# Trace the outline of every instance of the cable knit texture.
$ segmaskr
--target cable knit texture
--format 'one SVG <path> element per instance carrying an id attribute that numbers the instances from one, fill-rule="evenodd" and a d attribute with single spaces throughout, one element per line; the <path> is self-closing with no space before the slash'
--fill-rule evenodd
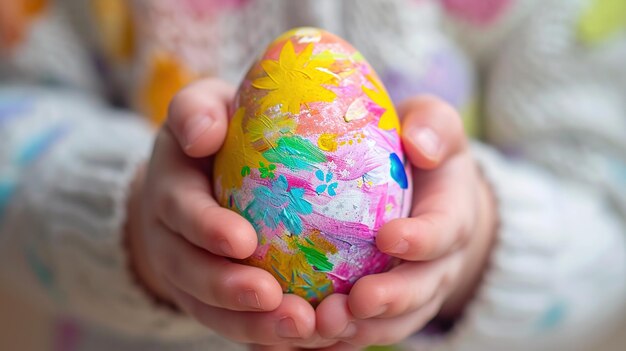
<path id="1" fill-rule="evenodd" d="M 585 350 L 624 313 L 626 264 L 626 70 L 626 26 L 615 19 L 601 31 L 590 34 L 587 24 L 619 10 L 602 8 L 618 2 L 599 0 L 344 0 L 133 0 L 58 0 L 30 21 L 22 43 L 0 57 L 0 182 L 0 278 L 27 301 L 79 319 L 82 329 L 74 350 L 223 350 L 244 348 L 212 334 L 184 316 L 155 305 L 130 276 L 122 238 L 128 187 L 138 164 L 148 159 L 153 131 L 135 116 L 103 105 L 102 91 L 156 123 L 163 120 L 169 99 L 183 85 L 202 76 L 218 76 L 236 84 L 257 54 L 278 34 L 294 26 L 312 25 L 326 28 L 354 44 L 375 68 L 395 101 L 424 92 L 440 96 L 462 112 L 467 126 L 476 128 L 479 101 L 483 101 L 481 118 L 491 145 L 475 143 L 473 151 L 497 197 L 500 223 L 496 243 L 477 294 L 451 332 L 434 337 L 418 333 L 399 347 L 421 350 Z M 111 25 L 133 22 L 124 32 Z M 40 85 L 18 86 L 8 80 Z"/>

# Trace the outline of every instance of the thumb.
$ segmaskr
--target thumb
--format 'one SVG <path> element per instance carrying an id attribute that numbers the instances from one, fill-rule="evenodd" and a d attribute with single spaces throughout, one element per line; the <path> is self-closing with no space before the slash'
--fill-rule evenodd
<path id="1" fill-rule="evenodd" d="M 402 142 L 408 157 L 413 165 L 417 168 L 427 170 L 437 168 L 441 163 L 467 148 L 467 140 L 460 117 L 454 108 L 447 103 L 435 97 L 429 96 L 418 96 L 404 101 L 397 108 L 402 120 Z"/>
<path id="2" fill-rule="evenodd" d="M 228 126 L 228 108 L 234 98 L 235 90 L 230 84 L 217 79 L 205 79 L 192 84 L 181 90 L 170 102 L 166 127 L 169 128 L 185 153 L 191 157 L 205 157 L 213 154 L 219 150 L 225 138 Z"/>

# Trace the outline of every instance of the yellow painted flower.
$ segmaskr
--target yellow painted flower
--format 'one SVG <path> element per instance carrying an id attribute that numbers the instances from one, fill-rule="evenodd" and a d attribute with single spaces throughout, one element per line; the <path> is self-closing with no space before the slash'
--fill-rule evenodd
<path id="1" fill-rule="evenodd" d="M 327 69 L 333 61 L 325 58 L 312 57 L 313 44 L 307 45 L 304 50 L 297 54 L 292 43 L 289 39 L 282 48 L 278 61 L 270 60 L 265 60 L 260 63 L 268 76 L 256 79 L 251 83 L 256 89 L 270 90 L 267 94 L 261 98 L 261 105 L 258 111 L 262 113 L 272 106 L 281 105 L 281 111 L 285 113 L 298 114 L 302 104 L 313 102 L 332 102 L 337 95 L 322 85 L 337 85 L 336 76 Z"/>
<path id="2" fill-rule="evenodd" d="M 247 128 L 249 138 L 254 148 L 262 153 L 276 146 L 277 139 L 286 134 L 290 134 L 296 127 L 295 120 L 288 115 L 282 115 L 272 118 L 271 118 L 263 114 L 249 120 L 246 130 Z"/>
<path id="3" fill-rule="evenodd" d="M 242 172 L 242 168 L 246 166 L 250 168 L 254 168 L 258 166 L 260 162 L 268 163 L 259 151 L 252 148 L 249 140 L 245 134 L 242 125 L 246 111 L 244 107 L 240 107 L 233 116 L 224 144 L 221 151 L 216 155 L 214 167 L 216 175 L 221 176 L 222 196 L 219 200 L 223 205 L 229 191 L 232 189 L 237 189 L 241 187 L 243 178 Z"/>
<path id="4" fill-rule="evenodd" d="M 276 278 L 285 292 L 305 297 L 315 304 L 325 297 L 333 292 L 332 282 L 324 272 L 332 269 L 333 265 L 327 260 L 327 256 L 337 253 L 336 247 L 325 239 L 319 232 L 314 232 L 307 237 L 295 235 L 288 236 L 278 239 L 271 243 L 264 259 L 259 259 L 254 256 L 243 261 L 264 269 L 272 273 Z M 284 244 L 286 245 L 289 251 L 285 251 Z"/>
<path id="5" fill-rule="evenodd" d="M 377 79 L 371 76 L 367 76 L 368 79 L 372 85 L 374 85 L 375 89 L 370 89 L 364 86 L 362 88 L 366 95 L 375 103 L 384 110 L 384 111 L 379 120 L 378 127 L 385 130 L 390 130 L 395 129 L 399 133 L 401 132 L 400 128 L 400 124 L 392 101 L 382 85 Z"/>

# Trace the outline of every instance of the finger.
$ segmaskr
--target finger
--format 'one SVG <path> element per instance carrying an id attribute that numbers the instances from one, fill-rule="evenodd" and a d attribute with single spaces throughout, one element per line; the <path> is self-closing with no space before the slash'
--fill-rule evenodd
<path id="1" fill-rule="evenodd" d="M 422 263 L 408 262 L 403 263 L 388 272 L 366 276 L 356 282 L 348 297 L 348 303 L 351 314 L 360 319 L 373 318 L 388 318 L 405 314 L 421 308 L 434 298 L 436 294 L 447 292 L 451 290 L 451 283 L 457 280 L 461 270 L 461 254 L 457 252 L 444 258 L 435 261 Z"/>
<path id="2" fill-rule="evenodd" d="M 235 88 L 227 83 L 217 79 L 204 79 L 190 85 L 181 90 L 171 101 L 169 108 L 166 126 L 171 130 L 177 141 L 188 156 L 195 157 L 205 157 L 215 153 L 221 146 L 226 135 L 228 123 L 228 108 L 231 104 L 235 94 Z"/>
<path id="3" fill-rule="evenodd" d="M 397 344 L 421 329 L 431 320 L 436 316 L 442 304 L 443 298 L 442 294 L 437 294 L 432 300 L 428 302 L 421 308 L 412 312 L 397 317 L 386 319 L 368 319 L 355 321 L 355 331 L 352 336 L 340 338 L 343 342 L 358 346 L 379 345 L 388 345 Z"/>
<path id="4" fill-rule="evenodd" d="M 272 310 L 279 306 L 283 297 L 282 290 L 279 284 L 271 274 L 260 268 L 234 263 L 224 257 L 216 256 L 198 248 L 177 235 L 162 228 L 158 231 L 160 248 L 158 246 L 160 260 L 156 262 L 165 279 L 179 290 L 183 291 L 204 304 L 227 309 L 241 311 L 253 311 Z"/>
<path id="5" fill-rule="evenodd" d="M 342 294 L 332 294 L 323 299 L 316 309 L 316 315 L 317 329 L 321 336 L 325 338 L 333 338 L 333 339 L 352 336 L 355 332 L 355 326 L 351 322 L 355 319 L 350 310 L 348 303 L 348 295 Z"/>
<path id="6" fill-rule="evenodd" d="M 293 342 L 310 337 L 315 332 L 315 312 L 309 303 L 296 295 L 285 294 L 280 305 L 274 310 L 270 312 L 238 312 L 209 306 L 180 290 L 174 290 L 173 294 L 183 310 L 211 329 L 227 338 L 237 342 L 267 345 L 282 344 L 286 342 Z"/>
<path id="7" fill-rule="evenodd" d="M 398 110 L 403 119 L 402 124 L 402 140 L 406 153 L 414 166 L 420 169 L 433 169 L 458 152 L 466 148 L 467 142 L 460 116 L 454 108 L 436 97 L 428 96 L 420 96 L 406 100 L 399 105 Z"/>
<path id="8" fill-rule="evenodd" d="M 156 207 L 157 215 L 170 230 L 180 234 L 192 243 L 215 254 L 240 259 L 250 256 L 257 247 L 257 235 L 251 224 L 241 216 L 230 210 L 220 207 L 211 195 L 211 188 L 208 177 L 202 170 L 197 160 L 186 157 L 179 148 L 171 133 L 164 129 L 158 136 L 154 154 L 160 157 L 152 159 L 149 174 L 159 175 L 159 184 L 147 187 L 151 189 L 156 189 L 154 194 L 150 195 L 150 205 Z M 151 177 L 147 182 L 152 182 Z M 169 176 L 175 171 L 175 175 Z"/>
<path id="9" fill-rule="evenodd" d="M 318 329 L 324 337 L 337 339 L 354 346 L 379 345 L 385 345 L 399 342 L 420 329 L 437 314 L 443 300 L 443 294 L 437 294 L 419 309 L 393 318 L 377 319 L 357 319 L 352 315 L 348 306 L 348 299 L 346 295 L 335 294 L 332 300 L 325 299 L 317 308 Z"/>
<path id="10" fill-rule="evenodd" d="M 402 218 L 390 221 L 381 227 L 376 237 L 377 247 L 383 252 L 410 261 L 422 261 L 435 259 L 443 256 L 463 245 L 468 239 L 470 231 L 474 224 L 474 206 L 477 206 L 474 194 L 476 190 L 472 185 L 475 176 L 473 166 L 469 163 L 468 158 L 458 156 L 449 161 L 444 168 L 429 172 L 416 172 L 414 179 L 415 184 L 419 184 L 413 195 L 414 205 L 409 218 Z"/>

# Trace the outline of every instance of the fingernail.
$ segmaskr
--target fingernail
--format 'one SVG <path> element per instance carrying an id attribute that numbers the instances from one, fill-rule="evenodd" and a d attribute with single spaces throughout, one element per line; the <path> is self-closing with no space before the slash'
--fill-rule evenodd
<path id="1" fill-rule="evenodd" d="M 356 335 L 357 329 L 356 325 L 353 323 L 349 323 L 345 328 L 336 338 L 350 338 Z"/>
<path id="2" fill-rule="evenodd" d="M 413 139 L 416 145 L 426 157 L 432 160 L 437 160 L 439 157 L 441 145 L 440 144 L 440 140 L 437 134 L 430 128 L 426 127 L 422 127 L 417 129 L 418 130 L 413 131 Z"/>
<path id="3" fill-rule="evenodd" d="M 394 254 L 404 254 L 408 251 L 409 247 L 409 243 L 405 239 L 401 239 L 393 246 L 386 251 L 387 253 Z"/>
<path id="4" fill-rule="evenodd" d="M 289 317 L 285 317 L 278 321 L 276 332 L 279 337 L 288 338 L 296 338 L 300 337 L 300 333 L 298 331 L 295 323 L 293 319 Z"/>
<path id="5" fill-rule="evenodd" d="M 254 290 L 246 290 L 246 291 L 240 294 L 238 298 L 239 303 L 247 307 L 258 309 L 261 309 L 260 301 L 257 294 Z"/>
<path id="6" fill-rule="evenodd" d="M 183 140 L 185 144 L 184 148 L 187 149 L 193 145 L 197 140 L 214 122 L 212 118 L 206 115 L 197 115 L 192 117 L 185 123 L 183 136 Z"/>
<path id="7" fill-rule="evenodd" d="M 232 247 L 227 240 L 221 240 L 218 244 L 218 246 L 223 255 L 232 257 L 233 253 L 233 249 Z"/>

